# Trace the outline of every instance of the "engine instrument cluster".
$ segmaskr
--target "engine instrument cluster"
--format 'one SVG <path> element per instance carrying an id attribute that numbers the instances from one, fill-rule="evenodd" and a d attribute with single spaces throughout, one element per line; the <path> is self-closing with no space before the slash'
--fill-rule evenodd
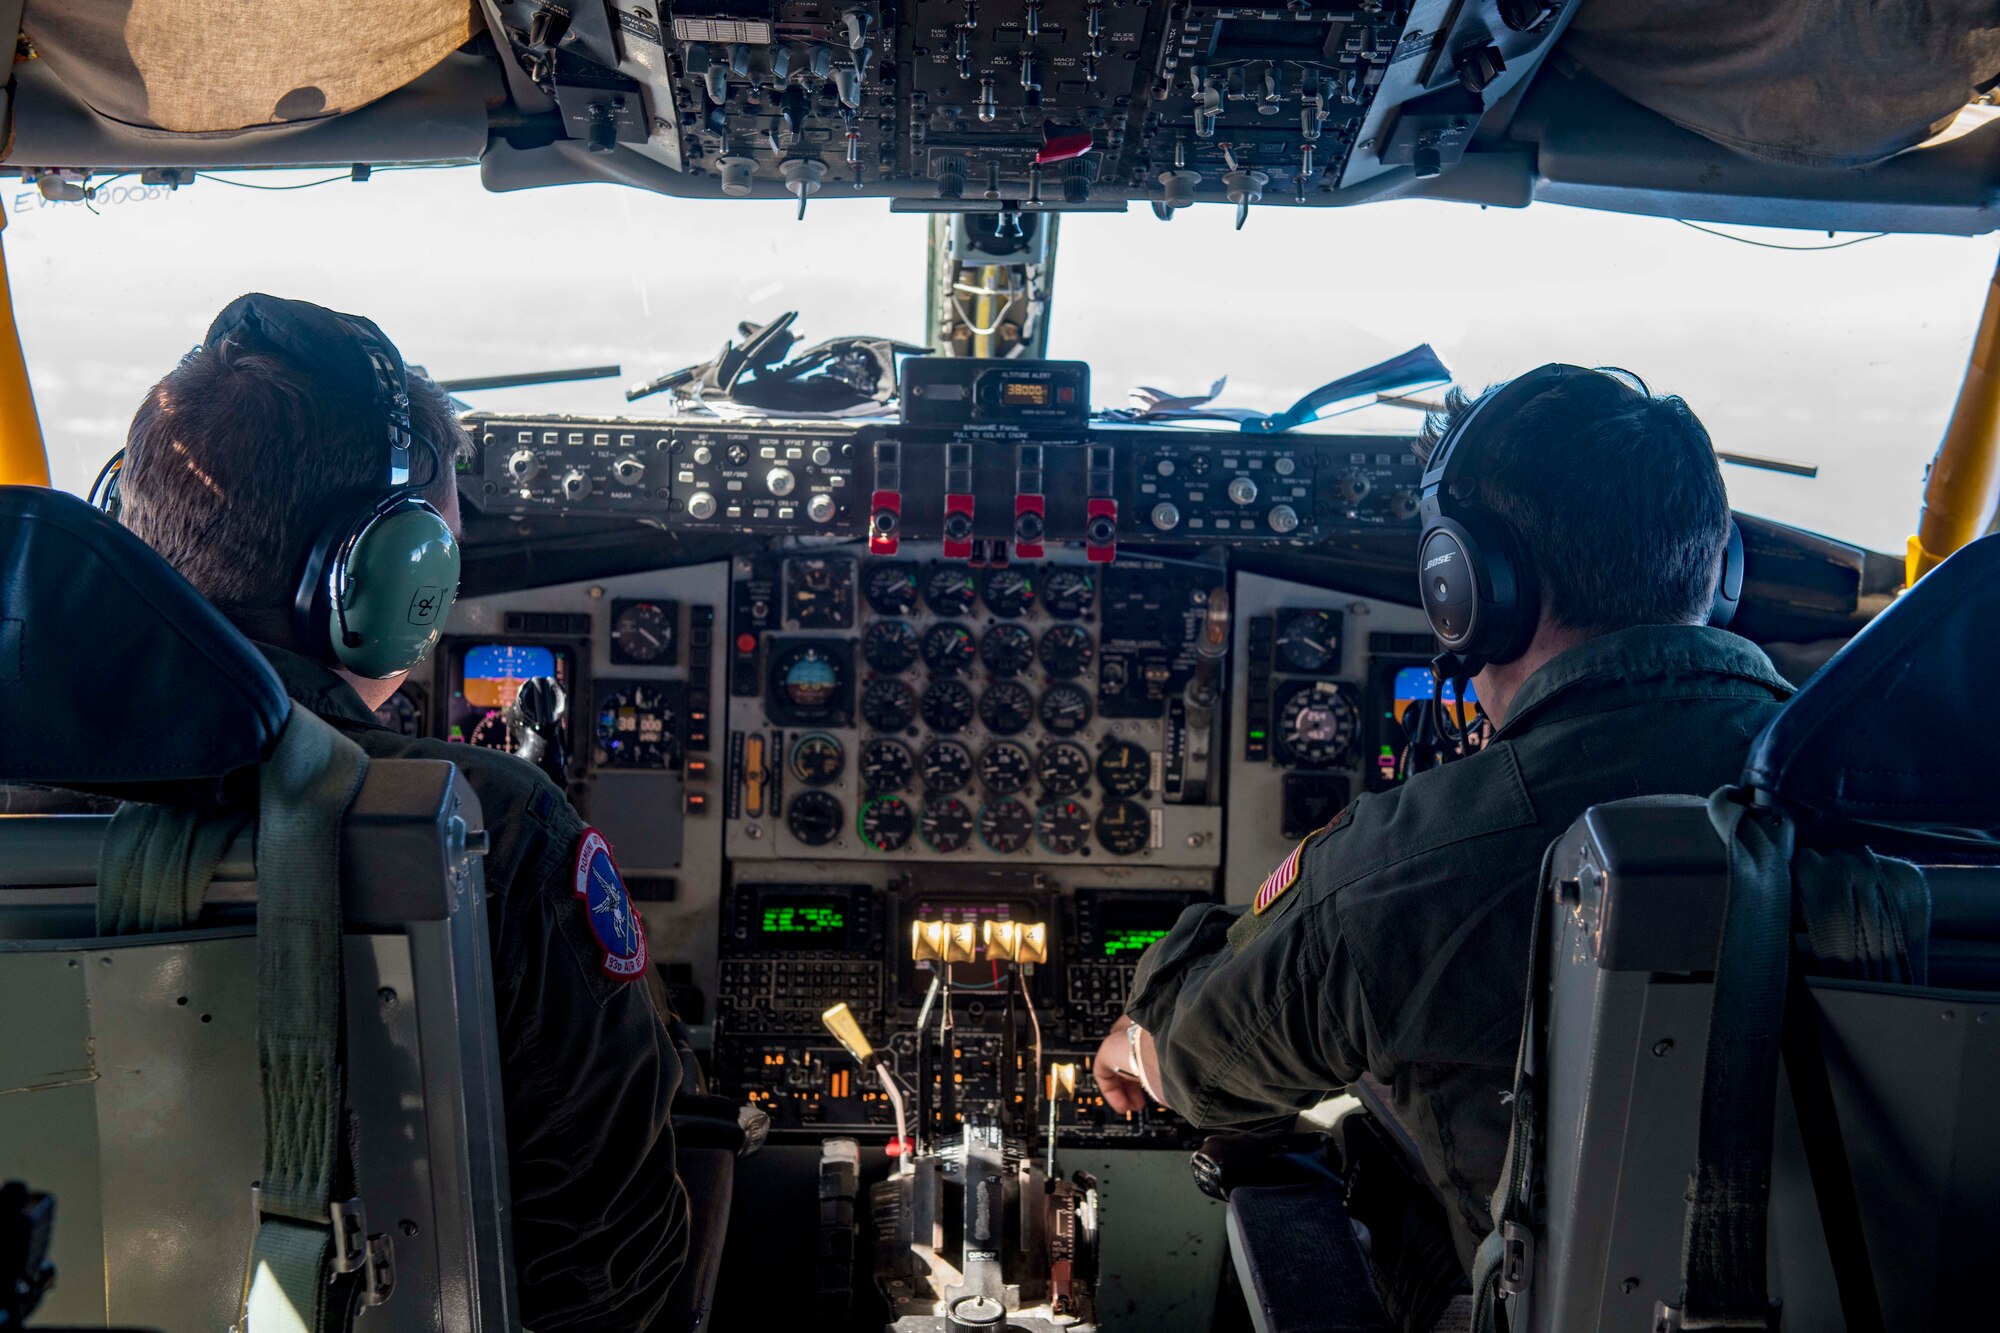
<path id="1" fill-rule="evenodd" d="M 740 558 L 733 567 L 728 812 L 729 850 L 736 857 L 995 861 L 1104 858 L 1182 865 L 1214 864 L 1219 852 L 1212 772 L 1224 658 L 1211 648 L 1211 609 L 1226 606 L 1226 574 L 1219 566 L 1129 558 L 1108 566 L 1053 561 L 976 567 L 912 545 L 894 559 L 873 558 L 858 547 Z"/>

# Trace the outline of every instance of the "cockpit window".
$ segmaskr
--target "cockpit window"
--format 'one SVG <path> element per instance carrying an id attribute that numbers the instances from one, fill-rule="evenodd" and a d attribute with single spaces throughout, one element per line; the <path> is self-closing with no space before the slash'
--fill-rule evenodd
<path id="1" fill-rule="evenodd" d="M 1992 263 L 1992 245 L 1976 239 L 1896 235 L 1825 249 L 1856 237 L 1730 227 L 1728 239 L 1675 222 L 1538 205 L 1525 211 L 1407 202 L 1335 212 L 1259 209 L 1238 234 L 1229 208 L 1192 207 L 1164 225 L 1144 213 L 1065 216 L 1061 228 L 1049 355 L 1090 361 L 1097 405 L 1122 406 L 1134 385 L 1198 394 L 1226 375 L 1223 403 L 1278 409 L 1318 383 L 1429 341 L 1462 382 L 1480 386 L 1550 359 L 1625 366 L 1690 401 L 1723 452 L 1817 465 L 1816 479 L 1735 465 L 1724 469 L 1736 506 L 1886 551 L 1900 551 L 1965 364 Z M 197 340 L 210 314 L 242 291 L 265 290 L 369 314 L 435 376 L 450 378 L 619 363 L 618 378 L 479 393 L 476 406 L 502 411 L 620 413 L 625 386 L 713 356 L 737 325 L 796 309 L 805 343 L 850 333 L 923 341 L 927 221 L 828 190 L 798 223 L 790 203 L 684 201 L 603 185 L 488 194 L 473 169 L 381 170 L 359 185 L 337 172 L 289 171 L 201 179 L 180 191 L 101 177 L 93 203 L 49 203 L 25 184 L 6 199 L 9 272 L 57 485 L 80 493 L 118 443 L 145 389 Z M 1374 408 L 1337 419 L 1337 428 L 1409 432 L 1419 421 L 1408 409 Z"/>

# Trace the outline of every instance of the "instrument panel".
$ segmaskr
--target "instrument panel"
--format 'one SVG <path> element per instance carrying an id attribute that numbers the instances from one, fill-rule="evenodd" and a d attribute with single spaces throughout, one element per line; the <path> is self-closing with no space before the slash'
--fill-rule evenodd
<path id="1" fill-rule="evenodd" d="M 1344 534 L 1416 532 L 1420 468 L 1408 437 L 1317 434 L 1266 436 L 1234 431 L 1105 426 L 1036 430 L 807 423 L 747 425 L 566 417 L 522 418 L 477 414 L 466 419 L 478 446 L 460 485 L 467 502 L 484 514 L 515 516 L 595 515 L 641 517 L 676 531 L 870 541 L 873 554 L 896 555 L 901 542 L 948 542 L 954 559 L 969 559 L 971 543 L 1012 542 L 1024 558 L 1038 558 L 1045 543 L 1075 543 L 1108 562 L 1119 545 L 1200 542 L 1307 544 Z"/>
<path id="2" fill-rule="evenodd" d="M 1073 560 L 972 566 L 912 544 L 894 559 L 873 558 L 859 547 L 740 557 L 732 566 L 727 835 L 732 858 L 1008 862 L 1105 858 L 1171 865 L 1215 865 L 1219 859 L 1220 818 L 1212 772 L 1224 678 L 1223 649 L 1227 594 L 1227 570 L 1217 565 L 1128 557 L 1108 566 Z"/>

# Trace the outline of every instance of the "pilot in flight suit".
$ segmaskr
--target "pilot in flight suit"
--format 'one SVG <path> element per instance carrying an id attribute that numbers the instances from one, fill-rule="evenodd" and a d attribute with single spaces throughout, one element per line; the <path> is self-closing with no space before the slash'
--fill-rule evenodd
<path id="1" fill-rule="evenodd" d="M 1388 1088 L 1390 1106 L 1418 1144 L 1427 1183 L 1446 1209 L 1460 1262 L 1469 1269 L 1489 1218 L 1510 1126 L 1503 1099 L 1511 1088 L 1539 867 L 1546 847 L 1592 804 L 1654 793 L 1705 794 L 1737 778 L 1749 744 L 1792 690 L 1753 643 L 1703 623 L 1729 515 L 1706 435 L 1682 403 L 1589 385 L 1522 408 L 1512 424 L 1478 423 L 1519 443 L 1499 446 L 1491 487 L 1546 477 L 1539 499 L 1528 507 L 1493 501 L 1515 524 L 1544 583 L 1544 636 L 1556 646 L 1503 703 L 1504 719 L 1485 748 L 1386 791 L 1362 795 L 1304 841 L 1241 906 L 1195 905 L 1142 958 L 1126 1008 L 1154 1094 L 1201 1126 L 1247 1125 L 1300 1111 L 1369 1073 Z M 1634 587 L 1665 580 L 1673 569 L 1684 571 L 1678 603 L 1628 604 Z M 1602 474 L 1580 487 L 1561 474 L 1588 466 L 1613 473 L 1631 517 L 1608 510 Z M 1117 1032 L 1099 1054 L 1099 1070 L 1132 1067 Z M 1641 437 L 1631 449 L 1605 443 L 1618 430 Z M 1546 624 L 1568 613 L 1571 633 Z M 1648 504 L 1681 513 L 1640 515 Z"/>
<path id="2" fill-rule="evenodd" d="M 262 648 L 293 699 L 333 725 L 372 757 L 442 759 L 456 764 L 479 799 L 491 844 L 484 865 L 522 1323 L 531 1329 L 645 1330 L 654 1327 L 688 1258 L 689 1203 L 677 1173 L 671 1114 L 684 1069 L 657 1000 L 646 940 L 605 841 L 536 766 L 512 754 L 402 735 L 380 725 L 357 687 L 386 691 L 396 683 L 347 676 L 298 650 L 289 615 L 300 562 L 330 503 L 381 487 L 382 416 L 348 384 L 319 373 L 342 349 L 341 317 L 317 307 L 259 296 L 268 326 L 283 324 L 283 345 L 217 330 L 151 391 L 132 424 L 118 501 L 122 518 Z M 409 415 L 422 452 L 435 456 L 424 495 L 457 528 L 451 461 L 464 432 L 435 384 L 408 376 Z"/>

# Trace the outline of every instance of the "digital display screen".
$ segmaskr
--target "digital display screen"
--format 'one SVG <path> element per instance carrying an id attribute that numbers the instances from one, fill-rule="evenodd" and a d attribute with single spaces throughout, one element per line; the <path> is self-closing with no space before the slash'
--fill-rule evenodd
<path id="1" fill-rule="evenodd" d="M 1099 945 L 1105 958 L 1122 961 L 1136 961 L 1146 948 L 1167 935 L 1183 910 L 1183 904 L 1178 901 L 1151 902 L 1139 900 L 1111 900 L 1101 904 L 1098 914 Z"/>
<path id="2" fill-rule="evenodd" d="M 1432 670 L 1427 666 L 1407 666 L 1398 669 L 1394 677 L 1391 709 L 1394 719 L 1400 724 L 1409 706 L 1415 702 L 1433 698 L 1434 678 Z M 1452 681 L 1446 680 L 1442 685 L 1438 696 L 1447 704 L 1455 704 L 1458 698 Z M 1471 683 L 1467 681 L 1465 698 L 1468 707 L 1478 699 Z"/>
<path id="3" fill-rule="evenodd" d="M 574 690 L 574 652 L 566 647 L 527 643 L 471 642 L 450 647 L 453 681 L 447 721 L 447 739 L 499 749 L 516 749 L 516 741 L 504 715 L 527 680 L 543 677 L 552 678 L 566 691 Z M 569 708 L 572 720 L 579 712 L 575 699 Z"/>
<path id="4" fill-rule="evenodd" d="M 1001 403 L 1012 406 L 1045 406 L 1051 401 L 1051 386 L 1045 382 L 1011 380 L 1002 384 Z"/>
<path id="5" fill-rule="evenodd" d="M 762 898 L 758 905 L 756 930 L 758 947 L 766 949 L 844 949 L 848 935 L 848 900 L 843 896 L 770 895 Z"/>

